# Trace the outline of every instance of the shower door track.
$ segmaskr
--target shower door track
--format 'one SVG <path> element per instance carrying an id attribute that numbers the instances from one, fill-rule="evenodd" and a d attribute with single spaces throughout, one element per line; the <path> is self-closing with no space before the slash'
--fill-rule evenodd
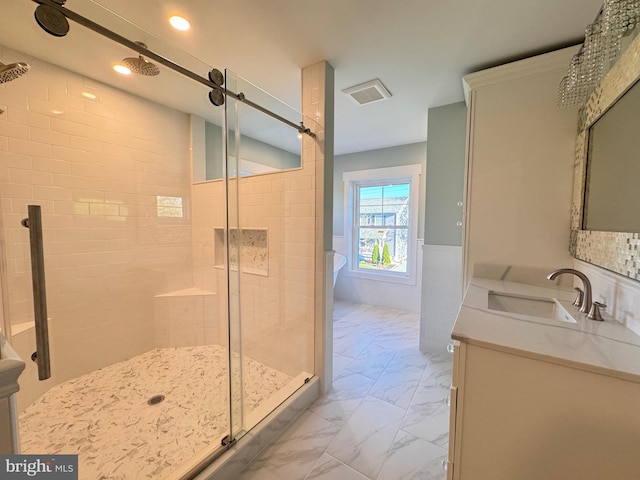
<path id="1" fill-rule="evenodd" d="M 203 77 L 192 71 L 150 50 L 144 46 L 121 35 L 83 16 L 64 7 L 65 0 L 31 0 L 35 3 L 46 5 L 56 10 L 69 19 L 107 38 L 131 49 L 151 59 L 176 72 L 197 82 L 234 99 L 251 107 L 295 129 L 301 134 L 305 134 L 315 139 L 315 135 L 307 126 L 306 128 L 303 121 L 297 124 L 249 100 L 242 92 L 235 93 L 207 78 Z"/>

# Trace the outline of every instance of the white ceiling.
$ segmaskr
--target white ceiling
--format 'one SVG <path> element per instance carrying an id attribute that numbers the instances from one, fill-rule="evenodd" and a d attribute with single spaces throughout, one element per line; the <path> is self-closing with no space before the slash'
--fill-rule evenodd
<path id="1" fill-rule="evenodd" d="M 131 39 L 144 41 L 151 49 L 205 76 L 210 68 L 230 69 L 296 108 L 300 105 L 300 69 L 325 59 L 335 68 L 335 153 L 340 154 L 417 142 L 426 140 L 427 109 L 462 101 L 461 76 L 486 67 L 581 42 L 585 26 L 595 18 L 603 0 L 398 0 L 394 2 L 377 0 L 96 0 L 67 0 L 66 7 L 114 30 Z M 36 25 L 32 15 L 36 5 L 30 0 L 3 0 L 0 4 L 0 45 L 4 45 L 182 110 L 209 116 L 214 109 L 207 100 L 208 88 L 163 69 L 160 76 L 123 79 L 111 71 L 113 61 L 135 54 L 71 22 L 71 33 L 62 39 L 49 36 Z M 379 77 L 392 94 L 391 99 L 359 107 L 340 91 L 344 88 Z M 193 28 L 187 32 L 174 31 L 167 23 L 168 15 L 179 13 L 190 19 Z M 0 58 L 5 64 L 21 60 Z M 133 26 L 104 8 L 132 22 Z"/>

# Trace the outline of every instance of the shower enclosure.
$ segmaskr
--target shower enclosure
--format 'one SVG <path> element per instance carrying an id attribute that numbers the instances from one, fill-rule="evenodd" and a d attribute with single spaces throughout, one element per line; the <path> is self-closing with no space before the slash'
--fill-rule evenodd
<path id="1" fill-rule="evenodd" d="M 15 401 L 22 454 L 78 453 L 81 479 L 189 479 L 314 377 L 314 306 L 316 291 L 315 165 L 304 160 L 298 131 L 290 127 L 304 122 L 306 142 L 313 142 L 314 122 L 227 70 L 223 88 L 243 95 L 228 95 L 220 108 L 207 103 L 207 89 L 192 94 L 192 80 L 161 66 L 158 77 L 132 78 L 121 84 L 110 71 L 108 84 L 46 56 L 47 44 L 26 53 L 8 36 L 0 36 L 0 62 L 28 62 L 29 72 L 0 86 L 0 159 L 2 332 L 27 363 Z M 43 351 L 36 347 L 30 239 L 35 224 L 23 225 L 30 205 L 40 207 L 51 377 L 38 380 Z M 132 40 L 143 39 L 150 49 L 192 71 L 207 72 L 212 68 L 167 45 L 159 39 L 90 2 L 78 2 L 80 11 Z M 71 32 L 59 41 L 92 58 L 97 77 L 110 67 L 106 52 L 129 58 L 132 51 L 71 22 Z M 16 22 L 30 41 L 50 42 L 33 20 L 34 3 L 24 0 L 5 0 L 0 13 Z M 168 97 L 166 104 L 144 97 L 144 82 L 162 81 Z M 203 102 L 196 112 L 179 98 L 200 94 Z"/>

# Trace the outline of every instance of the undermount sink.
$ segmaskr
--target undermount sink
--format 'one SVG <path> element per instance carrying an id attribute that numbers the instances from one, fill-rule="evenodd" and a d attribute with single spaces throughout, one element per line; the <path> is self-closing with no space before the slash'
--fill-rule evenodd
<path id="1" fill-rule="evenodd" d="M 553 298 L 549 297 L 536 297 L 492 291 L 488 291 L 488 309 L 496 311 L 512 313 L 513 314 L 559 321 L 567 323 L 576 323 L 576 321 L 560 302 Z"/>

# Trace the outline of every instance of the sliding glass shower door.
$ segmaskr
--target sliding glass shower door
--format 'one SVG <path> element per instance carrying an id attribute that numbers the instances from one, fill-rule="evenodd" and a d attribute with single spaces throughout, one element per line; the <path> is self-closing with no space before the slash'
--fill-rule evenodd
<path id="1" fill-rule="evenodd" d="M 232 409 L 232 431 L 236 438 L 252 428 L 311 378 L 314 371 L 315 228 L 315 164 L 302 161 L 301 140 L 297 130 L 229 95 L 226 101 L 227 166 L 225 179 L 228 184 L 230 323 Z M 226 70 L 226 88 L 297 124 L 301 121 L 301 114 L 244 79 Z M 305 125 L 314 129 L 313 121 L 306 119 Z"/>
<path id="2" fill-rule="evenodd" d="M 189 90 L 193 82 L 164 68 L 158 77 L 119 77 L 110 66 L 133 52 L 73 23 L 69 36 L 54 40 L 62 51 L 73 48 L 90 57 L 100 80 L 65 68 L 64 58 L 40 57 L 3 43 L 20 40 L 36 46 L 53 41 L 34 24 L 34 2 L 5 0 L 0 7 L 3 21 L 22 26 L 23 37 L 14 40 L 0 36 L 0 62 L 26 62 L 32 67 L 23 75 L 0 85 L 0 231 L 3 316 L 2 332 L 27 364 L 16 400 L 21 453 L 30 454 L 78 454 L 81 479 L 155 479 L 178 478 L 206 459 L 230 436 L 227 283 L 205 246 L 213 246 L 214 228 L 202 232 L 203 218 L 211 218 L 211 224 L 223 227 L 227 203 L 206 200 L 205 215 L 192 178 L 192 152 L 205 139 L 193 137 L 192 114 L 140 96 L 154 79 L 176 92 Z M 42 235 L 51 377 L 41 381 L 32 356 L 37 350 L 41 361 L 44 352 L 36 346 L 30 239 L 35 224 L 24 225 L 30 206 L 40 207 Z M 120 18 L 102 12 L 109 27 L 144 38 L 160 51 L 163 43 Z M 185 56 L 179 62 L 206 71 L 211 68 Z"/>
<path id="3" fill-rule="evenodd" d="M 269 110 L 297 125 L 300 114 L 229 71 L 225 87 L 264 108 L 256 109 L 232 94 L 219 109 L 207 103 L 207 89 L 163 67 L 158 77 L 119 77 L 110 67 L 133 52 L 73 23 L 69 35 L 55 40 L 60 47 L 75 48 L 93 62 L 90 73 L 73 70 L 65 62 L 68 56 L 49 54 L 49 39 L 33 21 L 33 1 L 3 0 L 0 13 L 9 23 L 22 25 L 25 42 L 0 35 L 0 62 L 27 62 L 32 66 L 26 74 L 0 85 L 0 276 L 4 314 L 2 331 L 27 364 L 16 400 L 22 454 L 79 454 L 80 479 L 186 479 L 258 423 L 314 375 L 315 229 L 315 163 L 303 161 L 298 131 L 263 112 Z M 37 347 L 32 276 L 31 235 L 39 221 L 24 222 L 30 208 L 40 211 L 43 271 L 47 310 L 41 317 L 47 324 L 52 376 L 38 373 L 35 361 L 42 362 L 45 348 Z M 144 38 L 149 48 L 205 76 L 211 68 L 91 2 L 85 2 L 82 13 L 133 39 Z M 174 92 L 202 99 L 204 107 L 182 104 Z M 159 82 L 166 90 L 161 100 L 148 93 L 150 82 Z M 29 52 L 20 51 L 20 44 L 32 45 Z M 315 130 L 313 122 L 305 118 L 305 126 Z"/>

